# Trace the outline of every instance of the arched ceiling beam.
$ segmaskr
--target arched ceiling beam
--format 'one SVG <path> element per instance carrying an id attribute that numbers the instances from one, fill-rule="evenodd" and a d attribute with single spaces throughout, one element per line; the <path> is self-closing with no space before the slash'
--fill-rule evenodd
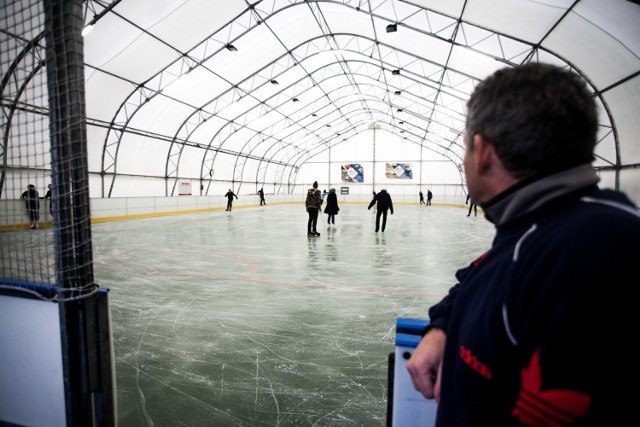
<path id="1" fill-rule="evenodd" d="M 43 31 L 30 40 L 26 40 L 15 35 L 10 35 L 14 40 L 24 42 L 24 45 L 10 65 L 6 72 L 2 77 L 0 84 L 0 92 L 2 111 L 0 118 L 0 128 L 2 136 L 0 143 L 0 156 L 2 167 L 0 171 L 0 199 L 2 196 L 7 169 L 8 167 L 8 158 L 7 154 L 10 144 L 10 133 L 12 121 L 15 111 L 19 109 L 20 102 L 19 101 L 29 84 L 45 65 L 45 48 L 39 44 L 45 35 Z M 23 70 L 29 70 L 29 72 L 25 75 Z"/>
<path id="2" fill-rule="evenodd" d="M 213 156 L 209 164 L 204 164 L 207 166 L 201 169 L 201 176 L 203 180 L 208 180 L 210 181 L 212 177 L 210 173 L 207 178 L 206 171 L 208 170 L 210 171 L 214 169 L 214 165 L 216 156 L 216 150 L 217 149 L 213 148 L 205 153 L 205 161 L 207 153 L 212 153 Z M 240 120 L 237 118 L 229 122 L 234 124 L 233 128 L 233 132 L 227 131 L 223 133 L 216 147 L 222 147 L 227 138 L 237 131 L 241 126 L 237 122 Z M 287 116 L 283 119 L 280 119 L 286 121 L 282 127 L 291 128 L 295 124 L 299 122 L 290 120 Z M 293 132 L 285 138 L 294 141 L 299 141 L 300 137 Z M 311 130 L 304 126 L 301 126 L 296 132 L 305 131 L 314 135 L 317 133 L 313 130 Z M 391 103 L 389 105 L 391 111 L 400 110 L 399 106 Z M 271 111 L 278 111 L 279 108 L 279 104 L 275 104 L 275 105 Z M 291 98 L 287 95 L 282 102 L 290 102 Z M 265 114 L 266 112 L 261 105 L 260 115 Z M 338 74 L 333 74 L 328 78 L 324 80 L 327 80 L 338 76 Z M 261 135 L 267 133 L 263 130 L 256 133 L 257 135 Z M 328 94 L 324 94 L 320 97 L 322 98 L 326 97 L 331 98 Z M 322 122 L 324 118 L 320 117 L 315 122 Z M 461 133 L 461 130 L 457 129 L 452 129 L 454 132 Z M 371 77 L 367 75 L 362 75 L 363 78 L 367 78 L 371 79 Z M 234 176 L 237 176 L 238 174 L 237 170 L 234 170 Z M 460 122 L 460 127 L 464 126 L 462 119 Z M 267 138 L 261 137 L 263 143 Z M 386 88 L 382 88 L 385 92 L 389 89 Z M 415 99 L 422 99 L 418 95 Z M 304 108 L 297 110 L 303 112 Z M 420 115 L 416 112 L 415 116 L 417 117 Z M 345 114 L 340 114 L 340 116 L 345 117 Z M 333 101 L 330 105 L 336 105 Z M 322 71 L 322 69 L 317 69 L 318 72 Z M 295 83 L 290 86 L 296 86 Z M 280 141 L 286 144 L 286 141 Z M 409 95 L 412 91 L 408 91 Z M 275 94 L 272 98 L 276 98 Z M 269 99 L 264 102 L 266 104 Z M 303 80 L 307 77 L 303 77 L 302 81 Z M 286 89 L 282 90 L 286 92 Z M 432 106 L 427 108 L 433 108 Z M 245 150 L 240 150 L 243 152 Z"/>
<path id="3" fill-rule="evenodd" d="M 142 102 L 147 102 L 151 99 L 150 95 L 154 96 L 161 92 L 162 87 L 166 87 L 166 80 L 172 77 L 176 78 L 196 67 L 203 67 L 206 60 L 221 51 L 225 44 L 219 37 L 220 33 L 228 28 L 224 27 L 188 53 L 182 55 L 180 59 L 172 64 L 153 78 L 147 81 L 132 93 L 129 99 L 134 99 L 137 94 L 142 101 L 136 106 L 135 101 L 130 104 L 135 108 L 131 109 L 132 115 L 138 110 Z M 500 57 L 482 49 L 482 42 L 468 40 L 458 34 L 464 35 L 464 25 L 479 29 L 483 28 L 472 24 L 465 23 L 462 16 L 457 18 L 449 17 L 455 24 L 456 30 L 450 33 L 448 28 L 431 28 L 427 31 L 412 24 L 411 19 L 420 14 L 431 15 L 437 15 L 441 17 L 446 17 L 446 15 L 416 6 L 415 13 L 406 18 L 399 24 L 430 37 L 436 38 L 456 46 L 461 46 L 476 52 L 513 65 L 517 59 L 522 56 L 524 52 L 516 56 L 507 54 L 507 49 L 503 50 Z M 273 3 L 274 9 L 266 11 L 260 10 L 261 5 L 269 3 L 256 3 L 236 19 L 243 19 L 249 24 L 244 26 L 242 31 L 235 31 L 234 37 L 227 37 L 226 42 L 239 39 L 261 23 L 267 23 L 270 18 L 291 8 L 304 4 L 308 7 L 312 7 L 314 15 L 323 29 L 325 35 L 331 36 L 335 42 L 337 35 L 329 32 L 320 7 L 320 3 L 330 3 L 349 8 L 361 13 L 368 13 L 372 19 L 372 26 L 374 23 L 373 18 L 389 21 L 388 17 L 377 15 L 374 10 L 364 11 L 356 6 L 347 5 L 337 1 L 326 0 L 321 2 L 291 2 L 278 9 Z M 115 154 L 110 156 L 113 162 L 105 168 L 104 155 L 103 159 L 103 173 L 113 167 L 114 179 L 116 175 L 117 151 L 122 134 L 117 132 L 116 141 L 110 141 L 108 136 L 105 140 L 104 150 Z M 531 52 L 532 44 L 501 34 L 484 29 L 490 37 L 497 37 L 501 44 L 518 42 L 523 46 L 528 46 L 527 53 Z M 127 120 L 122 128 L 126 129 L 130 117 L 119 110 L 112 123 L 117 124 L 119 115 Z M 347 60 L 342 64 L 344 71 L 349 70 L 350 64 Z M 226 82 L 237 92 L 240 88 L 231 82 Z M 292 49 L 287 52 L 291 56 L 295 61 L 296 57 Z M 400 50 L 392 46 L 387 47 L 395 53 Z M 121 110 L 127 110 L 127 101 L 121 106 Z M 380 51 L 376 50 L 381 61 L 383 57 Z M 446 64 L 438 64 L 446 71 Z M 401 63 L 398 68 L 404 68 Z M 202 47 L 206 41 L 206 48 Z M 445 37 L 441 34 L 450 34 Z M 228 24 L 229 27 L 235 20 Z M 443 73 L 439 77 L 443 79 Z M 197 50 L 198 56 L 194 55 Z M 454 41 L 452 35 L 456 36 Z M 170 68 L 172 72 L 167 72 Z M 444 80 L 440 80 L 441 85 Z M 154 88 L 154 83 L 158 84 Z"/>

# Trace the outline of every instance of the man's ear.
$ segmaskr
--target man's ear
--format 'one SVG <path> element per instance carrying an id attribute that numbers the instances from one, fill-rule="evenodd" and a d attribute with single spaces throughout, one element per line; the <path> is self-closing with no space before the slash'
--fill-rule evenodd
<path id="1" fill-rule="evenodd" d="M 480 175 L 488 172 L 491 168 L 495 166 L 495 163 L 498 159 L 493 145 L 489 143 L 479 134 L 475 134 L 472 141 L 474 153 L 473 159 L 474 159 L 476 170 Z"/>

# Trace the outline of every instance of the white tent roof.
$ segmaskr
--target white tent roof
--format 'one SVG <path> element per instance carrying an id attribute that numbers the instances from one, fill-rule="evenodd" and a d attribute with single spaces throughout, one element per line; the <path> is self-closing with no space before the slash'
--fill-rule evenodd
<path id="1" fill-rule="evenodd" d="M 640 163 L 639 125 L 640 97 L 640 7 L 636 2 L 620 0 L 369 0 L 262 0 L 180 0 L 120 0 L 111 2 L 88 0 L 86 22 L 94 24 L 94 30 L 85 36 L 85 68 L 90 170 L 108 175 L 133 174 L 173 178 L 210 179 L 217 162 L 234 160 L 233 177 L 246 175 L 245 167 L 255 168 L 255 182 L 262 182 L 268 168 L 295 170 L 319 154 L 375 124 L 380 129 L 405 137 L 461 165 L 465 102 L 479 81 L 499 68 L 533 61 L 550 62 L 571 68 L 586 79 L 600 106 L 601 129 L 595 166 L 615 173 L 636 168 Z M 390 23 L 398 26 L 395 32 L 386 31 Z"/>

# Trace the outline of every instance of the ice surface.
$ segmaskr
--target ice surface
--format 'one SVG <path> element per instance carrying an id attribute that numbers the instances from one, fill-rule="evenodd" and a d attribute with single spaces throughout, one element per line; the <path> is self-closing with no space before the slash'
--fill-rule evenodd
<path id="1" fill-rule="evenodd" d="M 366 204 L 342 204 L 334 227 L 327 226 L 327 215 L 321 214 L 318 221 L 319 238 L 306 237 L 307 216 L 303 205 L 275 205 L 198 214 L 96 224 L 92 226 L 95 276 L 100 286 L 109 288 L 116 364 L 119 427 L 180 425 L 199 426 L 386 426 L 387 384 L 387 355 L 394 350 L 396 317 L 426 318 L 427 307 L 439 300 L 454 283 L 453 273 L 489 248 L 494 229 L 482 216 L 466 217 L 466 207 L 397 205 L 384 233 L 374 233 L 375 211 L 368 211 Z"/>

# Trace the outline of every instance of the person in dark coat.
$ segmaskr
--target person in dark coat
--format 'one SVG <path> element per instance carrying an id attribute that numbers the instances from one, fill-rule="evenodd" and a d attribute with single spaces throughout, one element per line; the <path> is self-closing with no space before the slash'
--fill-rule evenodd
<path id="1" fill-rule="evenodd" d="M 337 196 L 335 188 L 331 188 L 326 198 L 326 205 L 324 211 L 324 213 L 328 214 L 328 224 L 332 224 L 335 225 L 335 215 L 337 215 L 340 209 L 338 205 Z"/>
<path id="2" fill-rule="evenodd" d="M 407 365 L 414 387 L 426 398 L 438 401 L 435 426 L 623 426 L 636 416 L 635 396 L 616 392 L 621 381 L 631 377 L 635 364 L 630 344 L 637 329 L 634 302 L 625 285 L 631 277 L 637 276 L 640 211 L 625 193 L 598 186 L 600 178 L 593 165 L 599 134 L 598 106 L 591 87 L 572 69 L 532 61 L 520 66 L 502 68 L 478 84 L 467 102 L 463 164 L 470 203 L 478 203 L 496 230 L 489 250 L 458 270 L 446 297 L 428 309 L 429 323 Z"/>
<path id="3" fill-rule="evenodd" d="M 266 205 L 266 201 L 265 200 L 263 188 L 261 188 L 258 193 L 260 198 L 260 204 L 261 206 Z"/>
<path id="4" fill-rule="evenodd" d="M 34 184 L 29 184 L 26 191 L 22 192 L 21 198 L 25 200 L 26 206 L 30 221 L 30 228 L 34 229 L 38 228 L 39 216 L 39 194 Z"/>
<path id="5" fill-rule="evenodd" d="M 228 199 L 226 211 L 231 211 L 232 209 L 233 198 L 235 197 L 237 200 L 238 198 L 237 196 L 230 188 L 227 193 L 225 195 Z"/>
<path id="6" fill-rule="evenodd" d="M 307 237 L 317 237 L 321 235 L 317 231 L 317 222 L 318 214 L 321 209 L 322 203 L 321 193 L 318 189 L 318 184 L 315 180 L 310 190 L 309 188 L 307 195 L 305 203 L 305 207 L 308 214 L 307 233 Z"/>
<path id="7" fill-rule="evenodd" d="M 477 216 L 477 204 L 473 202 L 470 198 L 470 194 L 468 194 L 466 199 L 465 204 L 468 204 L 469 202 L 469 208 L 467 216 L 468 218 L 471 214 L 473 208 L 475 211 L 475 216 Z"/>
<path id="8" fill-rule="evenodd" d="M 47 198 L 49 201 L 49 210 L 51 215 L 53 215 L 52 210 L 52 185 L 50 184 L 48 184 L 48 190 L 45 195 L 44 199 L 46 200 Z"/>
<path id="9" fill-rule="evenodd" d="M 370 203 L 368 207 L 369 210 L 375 205 L 377 209 L 376 218 L 376 225 L 375 232 L 378 232 L 380 229 L 380 219 L 382 215 L 382 226 L 381 231 L 384 232 L 385 230 L 387 218 L 387 210 L 393 215 L 394 211 L 391 197 L 385 189 L 382 189 L 373 199 Z"/>
<path id="10" fill-rule="evenodd" d="M 425 201 L 424 200 L 424 195 L 422 191 L 419 191 L 419 197 L 420 205 L 424 204 L 426 205 Z"/>
<path id="11" fill-rule="evenodd" d="M 433 196 L 432 192 L 429 189 L 427 192 L 427 201 L 426 205 L 429 206 L 431 206 L 431 203 Z"/>

